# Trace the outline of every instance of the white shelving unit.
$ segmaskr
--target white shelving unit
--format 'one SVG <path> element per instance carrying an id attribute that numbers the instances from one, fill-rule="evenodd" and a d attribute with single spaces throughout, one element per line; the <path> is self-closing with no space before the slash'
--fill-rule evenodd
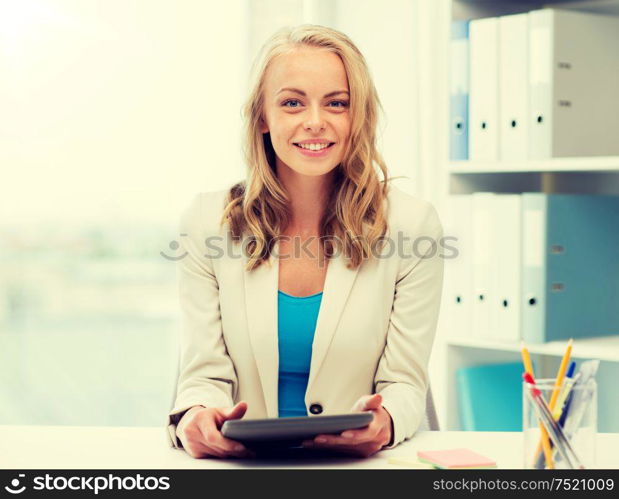
<path id="1" fill-rule="evenodd" d="M 540 161 L 502 162 L 446 161 L 448 194 L 462 194 L 485 191 L 498 192 L 553 192 L 619 194 L 619 156 L 601 157 L 554 158 Z M 441 317 L 436 341 L 434 365 L 441 369 L 440 375 L 432 377 L 433 389 L 443 430 L 460 430 L 459 422 L 455 372 L 462 367 L 503 362 L 516 362 L 520 360 L 520 344 L 458 337 L 444 325 L 448 323 Z M 576 359 L 597 359 L 601 361 L 598 377 L 598 431 L 619 433 L 619 334 L 615 336 L 575 340 L 572 356 Z M 510 1 L 500 2 L 485 0 L 452 0 L 452 20 L 491 17 L 518 13 L 546 7 L 564 8 L 619 16 L 619 0 L 554 1 Z M 538 377 L 554 377 L 565 348 L 565 342 L 527 345 L 535 363 Z"/>
<path id="2" fill-rule="evenodd" d="M 447 410 L 445 414 L 444 425 L 448 429 L 459 429 L 458 404 L 455 380 L 457 370 L 462 367 L 505 362 L 520 362 L 520 344 L 502 344 L 490 341 L 450 338 L 444 342 L 447 389 L 445 394 Z M 618 432 L 617 424 L 619 416 L 619 394 L 617 388 L 617 380 L 619 380 L 619 336 L 574 341 L 572 357 L 576 360 L 597 359 L 601 361 L 597 377 L 598 387 L 598 432 Z M 532 359 L 536 366 L 536 375 L 540 378 L 554 378 L 563 355 L 565 346 L 565 342 L 554 342 L 545 344 L 528 344 Z"/>
<path id="3" fill-rule="evenodd" d="M 554 158 L 546 160 L 533 160 L 525 162 L 511 161 L 500 162 L 460 161 L 453 161 L 449 163 L 449 173 L 455 174 L 500 173 L 506 172 L 517 173 L 535 172 L 544 173 L 579 172 L 615 172 L 619 171 L 619 156 L 602 156 L 598 157 L 590 157 Z"/>
<path id="4" fill-rule="evenodd" d="M 619 335 L 606 337 L 580 339 L 575 342 L 575 346 L 572 353 L 572 358 L 577 359 L 589 359 L 593 358 L 608 362 L 619 362 Z M 480 349 L 491 351 L 499 350 L 507 352 L 514 352 L 520 355 L 520 345 L 515 343 L 502 343 L 494 341 L 482 340 L 475 338 L 462 338 L 454 337 L 447 340 L 448 345 L 458 347 Z M 530 344 L 526 346 L 532 355 L 557 356 L 561 357 L 564 353 L 566 344 L 565 342 L 550 342 L 542 344 Z"/>

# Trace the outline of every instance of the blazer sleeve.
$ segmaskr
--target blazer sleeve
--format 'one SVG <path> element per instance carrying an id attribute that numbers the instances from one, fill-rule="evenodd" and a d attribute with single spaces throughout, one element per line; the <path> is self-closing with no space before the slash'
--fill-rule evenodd
<path id="1" fill-rule="evenodd" d="M 207 254 L 205 240 L 208 235 L 215 233 L 218 220 L 212 220 L 214 215 L 222 212 L 205 205 L 209 202 L 208 193 L 197 194 L 180 215 L 179 230 L 180 243 L 178 252 L 177 279 L 181 317 L 179 371 L 176 397 L 173 408 L 168 415 L 167 429 L 173 447 L 181 448 L 182 444 L 176 435 L 176 425 L 184 413 L 193 406 L 200 405 L 208 407 L 228 407 L 233 405 L 234 390 L 237 385 L 235 370 L 231 359 L 227 353 L 222 331 L 218 286 L 211 259 Z"/>
<path id="2" fill-rule="evenodd" d="M 375 392 L 380 393 L 383 399 L 382 405 L 390 413 L 393 423 L 393 440 L 386 448 L 393 448 L 405 439 L 410 438 L 417 430 L 425 414 L 426 393 L 428 386 L 428 362 L 435 335 L 442 293 L 444 264 L 440 242 L 443 231 L 436 209 L 428 203 L 423 222 L 412 237 L 413 243 L 408 255 L 399 262 L 399 272 L 396 282 L 393 306 L 389 322 L 385 348 L 379 361 L 375 377 Z"/>

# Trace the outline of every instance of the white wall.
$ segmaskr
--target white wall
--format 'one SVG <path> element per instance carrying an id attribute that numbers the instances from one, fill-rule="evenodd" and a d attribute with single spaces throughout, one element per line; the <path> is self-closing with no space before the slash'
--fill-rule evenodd
<path id="1" fill-rule="evenodd" d="M 240 108 L 245 89 L 248 38 L 246 1 L 207 2 L 200 0 L 107 0 L 103 1 L 39 0 L 0 0 L 0 106 L 3 118 L 0 124 L 0 163 L 4 179 L 0 188 L 0 223 L 28 223 L 46 220 L 87 220 L 129 217 L 162 221 L 175 219 L 182 205 L 194 191 L 223 188 L 243 174 L 240 150 Z"/>
<path id="2" fill-rule="evenodd" d="M 245 175 L 241 154 L 241 105 L 246 95 L 249 64 L 266 38 L 283 25 L 307 22 L 329 25 L 346 32 L 365 54 L 385 110 L 380 143 L 391 175 L 409 175 L 409 189 L 421 194 L 428 183 L 421 167 L 432 168 L 433 135 L 442 129 L 433 125 L 432 99 L 424 99 L 423 87 L 433 89 L 436 96 L 447 95 L 433 87 L 434 75 L 421 82 L 417 55 L 432 60 L 430 37 L 420 40 L 419 21 L 430 22 L 426 29 L 432 31 L 431 1 L 419 0 L 230 0 L 223 2 L 200 0 L 0 0 L 0 169 L 0 225 L 16 225 L 21 234 L 40 234 L 34 226 L 44 224 L 57 235 L 59 223 L 73 231 L 77 222 L 91 225 L 148 222 L 171 226 L 170 239 L 176 238 L 175 226 L 179 212 L 196 191 L 224 188 Z M 77 289 L 73 264 L 57 271 L 67 282 L 60 286 L 53 280 L 50 293 L 74 310 L 67 288 Z M 124 352 L 138 349 L 141 331 L 121 335 L 126 345 L 118 346 L 118 338 L 96 331 L 97 338 Z M 56 334 L 54 347 L 67 354 L 79 349 L 70 332 L 64 332 L 64 341 Z M 171 352 L 158 340 L 152 344 L 162 351 L 152 351 L 150 367 L 172 364 L 162 359 Z M 35 331 L 29 351 L 47 354 L 46 331 Z M 88 282 L 103 295 L 93 301 L 115 316 L 102 284 Z M 153 287 L 134 298 L 136 308 L 153 306 Z M 77 387 L 57 399 L 79 404 L 80 378 L 73 377 Z M 80 371 L 68 359 L 58 365 L 58 377 Z M 43 293 L 38 274 L 23 293 Z M 99 348 L 92 364 L 107 362 L 107 348 Z M 108 229 L 102 232 L 116 247 L 125 245 Z M 116 331 L 116 325 L 88 323 L 107 331 Z M 137 425 L 144 410 L 136 408 L 128 417 L 134 417 Z M 63 403 L 58 414 L 77 412 Z M 136 234 L 128 232 L 129 245 L 138 244 Z M 169 339 L 167 322 L 158 334 Z M 71 248 L 57 247 L 71 259 Z M 54 248 L 57 244 L 44 239 L 44 247 Z M 167 237 L 155 253 L 166 249 Z M 45 372 L 46 365 L 35 363 L 40 372 Z M 69 386 L 50 378 L 59 388 Z M 119 371 L 133 367 L 119 363 Z M 88 421 L 95 416 L 79 413 Z M 172 290 L 163 280 L 159 285 Z"/>
<path id="3" fill-rule="evenodd" d="M 450 3 L 446 0 L 391 0 L 387 3 L 369 0 L 337 0 L 336 27 L 351 37 L 366 57 L 383 105 L 385 117 L 381 146 L 391 176 L 405 175 L 410 178 L 405 181 L 397 180 L 396 184 L 410 193 L 427 199 L 435 205 L 441 215 L 447 188 L 446 160 L 448 156 L 447 143 L 448 110 L 447 60 L 450 20 Z M 441 426 L 445 427 L 446 408 L 445 383 L 446 364 L 439 325 L 435 345 L 429 367 L 429 373 Z"/>
<path id="4" fill-rule="evenodd" d="M 336 27 L 348 35 L 355 43 L 364 55 L 369 66 L 384 109 L 384 117 L 380 145 L 391 175 L 408 175 L 414 180 L 415 175 L 414 168 L 416 160 L 417 113 L 416 92 L 417 82 L 415 54 L 415 2 L 410 0 L 390 0 L 387 7 L 386 3 L 372 0 L 337 0 Z"/>

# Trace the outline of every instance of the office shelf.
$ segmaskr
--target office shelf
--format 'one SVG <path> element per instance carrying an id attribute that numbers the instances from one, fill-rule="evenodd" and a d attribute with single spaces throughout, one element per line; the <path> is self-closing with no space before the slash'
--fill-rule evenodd
<path id="1" fill-rule="evenodd" d="M 555 158 L 544 160 L 506 161 L 453 161 L 449 163 L 449 174 L 510 173 L 547 172 L 551 173 L 558 172 L 578 172 L 582 173 L 589 172 L 615 172 L 619 173 L 619 156 L 602 156 L 598 157 L 585 157 Z"/>
<path id="2" fill-rule="evenodd" d="M 576 359 L 598 359 L 602 361 L 615 362 L 619 362 L 619 335 L 602 337 L 578 339 L 574 340 L 574 344 L 572 352 L 572 357 Z M 454 337 L 446 339 L 446 343 L 451 346 L 509 352 L 520 352 L 520 343 L 508 343 L 482 339 L 472 338 L 463 338 Z M 531 354 L 558 357 L 562 357 L 565 351 L 566 341 L 557 341 L 543 344 L 527 344 L 526 346 Z"/>
<path id="3" fill-rule="evenodd" d="M 594 157 L 565 157 L 540 160 L 506 161 L 444 161 L 443 166 L 448 180 L 446 195 L 482 192 L 514 193 L 529 192 L 607 194 L 619 195 L 619 156 L 598 156 Z M 432 373 L 432 386 L 443 430 L 459 430 L 458 403 L 456 376 L 458 369 L 476 365 L 506 362 L 520 362 L 520 342 L 508 343 L 477 338 L 454 337 L 454 331 L 449 329 L 445 315 L 441 315 L 437 331 L 436 344 L 433 356 L 437 371 Z M 619 392 L 616 388 L 619 377 L 619 335 L 575 340 L 572 355 L 575 360 L 597 359 L 601 361 L 597 376 L 598 386 L 598 430 L 604 432 L 619 432 Z M 451 0 L 452 20 L 484 18 L 518 13 L 548 7 L 565 8 L 619 16 L 619 0 L 586 0 L 568 1 L 516 0 L 508 2 L 499 2 L 488 0 Z M 536 364 L 536 375 L 553 377 L 565 350 L 566 342 L 551 342 L 543 344 L 526 344 Z"/>

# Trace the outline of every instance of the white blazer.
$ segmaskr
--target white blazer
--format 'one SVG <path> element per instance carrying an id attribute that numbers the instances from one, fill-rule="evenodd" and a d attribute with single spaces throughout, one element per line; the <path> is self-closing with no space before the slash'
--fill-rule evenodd
<path id="1" fill-rule="evenodd" d="M 391 186 L 386 200 L 389 243 L 377 257 L 366 261 L 356 270 L 347 269 L 344 255 L 340 254 L 328 263 L 322 298 L 312 348 L 311 364 L 305 401 L 309 416 L 348 413 L 359 397 L 377 392 L 382 395 L 384 407 L 392 417 L 394 431 L 392 447 L 414 434 L 424 417 L 428 377 L 427 366 L 436 329 L 443 279 L 442 226 L 436 211 L 431 204 Z M 218 228 L 227 191 L 198 193 L 180 216 L 180 244 L 178 266 L 179 297 L 182 314 L 179 376 L 175 404 L 168 416 L 168 431 L 173 447 L 183 446 L 175 435 L 177 421 L 192 406 L 230 407 L 242 400 L 248 402 L 247 419 L 278 417 L 278 325 L 277 298 L 279 266 L 275 256 L 250 273 L 243 270 L 248 259 L 238 246 L 233 246 L 228 231 Z"/>

